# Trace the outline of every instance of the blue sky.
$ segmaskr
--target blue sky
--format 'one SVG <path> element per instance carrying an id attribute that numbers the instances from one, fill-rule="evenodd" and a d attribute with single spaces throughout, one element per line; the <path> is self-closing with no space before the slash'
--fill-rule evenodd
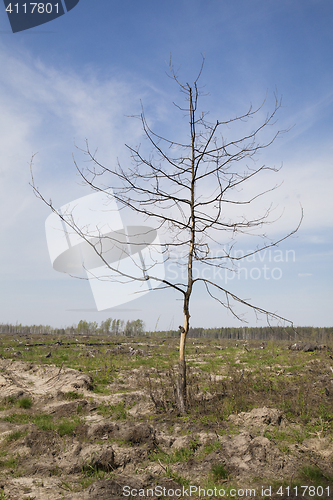
<path id="1" fill-rule="evenodd" d="M 48 253 L 44 225 L 50 210 L 35 197 L 29 184 L 29 160 L 35 152 L 34 172 L 37 186 L 57 207 L 90 193 L 80 185 L 73 166 L 72 153 L 82 162 L 74 144 L 82 146 L 86 137 L 106 164 L 113 164 L 118 157 L 123 165 L 131 165 L 124 143 L 135 145 L 143 141 L 139 121 L 129 118 L 139 112 L 142 100 L 150 124 L 160 133 L 172 138 L 184 132 L 185 122 L 172 106 L 172 101 L 181 102 L 181 96 L 173 81 L 166 76 L 170 54 L 181 80 L 192 82 L 200 68 L 202 53 L 206 59 L 201 81 L 209 95 L 202 100 L 202 106 L 213 118 L 226 119 L 245 111 L 251 103 L 257 107 L 267 95 L 265 111 L 273 108 L 275 91 L 284 99 L 278 114 L 276 129 L 291 129 L 262 154 L 263 162 L 284 167 L 272 180 L 262 179 L 262 187 L 283 181 L 280 188 L 262 202 L 275 204 L 283 215 L 270 229 L 270 235 L 277 238 L 297 225 L 301 203 L 304 209 L 304 219 L 298 234 L 279 246 L 280 254 L 267 254 L 260 260 L 245 263 L 243 271 L 229 282 L 232 291 L 260 306 L 293 320 L 296 325 L 332 326 L 332 311 L 333 107 L 333 5 L 331 0 L 211 0 L 143 1 L 80 0 L 79 4 L 67 14 L 47 24 L 17 34 L 12 34 L 4 8 L 0 11 L 0 132 L 1 150 L 0 173 L 1 238 L 0 255 L 0 322 L 63 326 L 77 323 L 81 319 L 100 322 L 109 317 L 125 319 L 143 318 L 148 329 L 177 328 L 182 322 L 182 299 L 172 291 L 156 290 L 121 307 L 97 313 L 89 284 L 53 270 Z M 239 326 L 238 322 L 199 288 L 193 295 L 191 322 L 193 326 Z M 261 325 L 250 312 L 246 318 L 251 326 Z M 251 247 L 241 242 L 244 251 Z"/>

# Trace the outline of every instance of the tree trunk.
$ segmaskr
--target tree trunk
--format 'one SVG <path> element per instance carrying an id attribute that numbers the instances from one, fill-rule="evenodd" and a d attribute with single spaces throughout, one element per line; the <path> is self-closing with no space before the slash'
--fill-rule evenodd
<path id="1" fill-rule="evenodd" d="M 186 364 L 184 359 L 183 361 L 179 361 L 179 371 L 178 375 L 177 392 L 177 400 L 178 408 L 181 414 L 185 414 L 187 410 L 186 391 Z"/>
<path id="2" fill-rule="evenodd" d="M 186 336 L 187 332 L 185 328 L 186 328 L 187 324 L 184 326 L 186 327 L 181 329 L 180 346 L 180 351 L 179 366 L 177 388 L 177 402 L 179 411 L 183 414 L 186 413 L 187 408 L 186 393 L 186 373 L 185 350 L 185 346 Z M 184 323 L 187 323 L 186 319 Z"/>
<path id="3" fill-rule="evenodd" d="M 185 352 L 185 348 L 186 338 L 189 328 L 189 319 L 190 317 L 188 305 L 188 297 L 186 294 L 184 304 L 184 326 L 180 328 L 180 336 L 179 359 L 179 366 L 177 388 L 177 402 L 179 411 L 183 414 L 187 412 L 187 402 L 186 379 L 186 371 Z"/>

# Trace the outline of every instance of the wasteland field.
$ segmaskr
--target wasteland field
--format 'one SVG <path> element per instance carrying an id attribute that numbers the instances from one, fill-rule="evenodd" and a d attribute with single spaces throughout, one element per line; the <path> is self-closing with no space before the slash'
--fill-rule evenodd
<path id="1" fill-rule="evenodd" d="M 297 348 L 287 341 L 189 339 L 187 344 L 188 414 L 180 415 L 175 402 L 175 392 L 178 340 L 174 338 L 66 335 L 0 335 L 0 500 L 99 500 L 133 498 L 275 498 L 333 498 L 333 346 L 299 341 Z"/>

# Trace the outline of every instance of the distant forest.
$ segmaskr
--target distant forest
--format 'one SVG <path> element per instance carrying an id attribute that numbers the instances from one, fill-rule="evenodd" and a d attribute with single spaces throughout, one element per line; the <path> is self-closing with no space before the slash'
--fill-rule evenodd
<path id="1" fill-rule="evenodd" d="M 99 324 L 96 322 L 89 322 L 82 320 L 76 325 L 63 328 L 55 328 L 45 325 L 24 325 L 0 324 L 0 333 L 25 335 L 40 334 L 63 335 L 103 335 L 133 337 L 147 336 L 148 337 L 179 337 L 179 330 L 149 332 L 145 330 L 143 321 L 139 319 L 125 322 L 122 320 L 109 318 Z M 309 341 L 323 343 L 333 342 L 333 327 L 273 327 L 268 326 L 264 327 L 247 327 L 209 328 L 193 327 L 189 329 L 188 338 L 228 339 L 239 340 L 274 340 Z"/>
<path id="2" fill-rule="evenodd" d="M 189 329 L 188 338 L 195 338 L 228 339 L 241 340 L 289 340 L 298 342 L 303 340 L 323 343 L 333 341 L 333 327 L 274 327 L 267 326 L 265 327 L 246 327 L 208 328 L 208 329 L 196 327 Z M 179 336 L 179 331 L 154 332 L 154 335 L 161 337 L 166 336 Z"/>

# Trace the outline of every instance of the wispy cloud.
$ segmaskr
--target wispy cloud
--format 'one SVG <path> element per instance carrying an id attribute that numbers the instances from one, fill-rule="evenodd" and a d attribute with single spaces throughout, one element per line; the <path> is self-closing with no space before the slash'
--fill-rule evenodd
<path id="1" fill-rule="evenodd" d="M 35 180 L 42 192 L 58 206 L 87 193 L 79 184 L 72 158 L 72 151 L 76 152 L 74 144 L 83 145 L 85 138 L 89 138 L 92 149 L 99 147 L 101 161 L 115 164 L 117 157 L 125 158 L 124 142 L 128 136 L 137 143 L 141 134 L 139 122 L 125 117 L 138 108 L 144 89 L 120 78 L 99 81 L 91 74 L 85 79 L 80 75 L 47 66 L 40 62 L 33 62 L 28 54 L 14 55 L 0 51 L 0 102 L 2 111 L 0 117 L 1 156 L 0 169 L 0 208 L 2 215 L 0 225 L 2 240 L 9 243 L 0 247 L 0 256 L 4 273 L 14 279 L 27 274 L 27 262 L 29 262 L 30 275 L 39 276 L 41 255 L 45 250 L 44 220 L 50 212 L 34 195 L 30 186 L 29 162 L 33 153 L 38 153 L 34 162 Z"/>

